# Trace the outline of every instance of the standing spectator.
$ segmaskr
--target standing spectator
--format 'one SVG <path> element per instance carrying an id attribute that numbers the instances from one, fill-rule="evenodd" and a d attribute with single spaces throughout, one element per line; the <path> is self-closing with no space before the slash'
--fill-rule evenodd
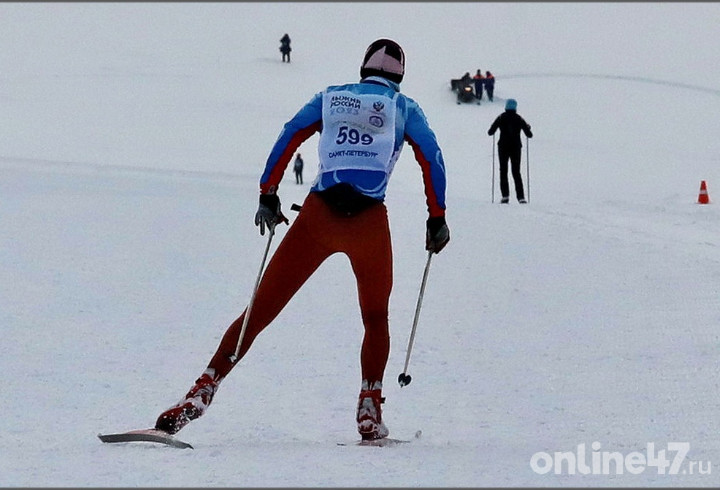
<path id="1" fill-rule="evenodd" d="M 498 128 L 501 133 L 497 144 L 499 161 L 500 177 L 500 188 L 502 196 L 501 203 L 509 203 L 508 163 L 510 159 L 517 200 L 522 204 L 527 202 L 525 198 L 520 167 L 521 162 L 522 144 L 520 133 L 522 130 L 529 139 L 533 137 L 530 125 L 516 112 L 517 104 L 516 99 L 507 99 L 505 107 L 505 112 L 499 115 L 492 124 L 488 131 L 488 135 L 494 135 Z"/>
<path id="2" fill-rule="evenodd" d="M 485 78 L 485 84 L 484 82 L 486 92 L 488 96 L 489 102 L 493 102 L 494 87 L 495 83 L 495 78 L 490 71 L 486 71 Z"/>
<path id="3" fill-rule="evenodd" d="M 483 96 L 483 88 L 485 81 L 485 79 L 482 73 L 482 70 L 478 69 L 476 73 L 473 77 L 475 86 L 475 95 L 478 100 L 482 100 Z"/>
<path id="4" fill-rule="evenodd" d="M 302 175 L 304 166 L 304 162 L 302 158 L 300 153 L 297 153 L 294 163 L 293 169 L 295 174 L 296 180 L 296 184 L 303 184 L 303 177 Z"/>
<path id="5" fill-rule="evenodd" d="M 291 41 L 289 36 L 286 32 L 282 38 L 281 37 L 280 44 L 281 42 L 280 50 L 282 54 L 282 62 L 286 62 L 290 63 L 290 55 L 291 49 L 290 45 Z"/>
<path id="6" fill-rule="evenodd" d="M 390 39 L 378 39 L 369 45 L 361 65 L 359 82 L 328 86 L 314 95 L 284 126 L 268 157 L 259 184 L 259 206 L 254 218 L 262 236 L 268 228 L 272 234 L 277 223 L 288 222 L 282 212 L 277 191 L 292 154 L 307 139 L 319 131 L 319 173 L 297 216 L 277 248 L 262 276 L 242 340 L 240 334 L 247 309 L 228 327 L 207 367 L 184 398 L 157 417 L 156 428 L 172 435 L 205 413 L 222 381 L 247 353 L 256 338 L 278 315 L 299 289 L 326 259 L 337 252 L 348 256 L 355 279 L 364 334 L 359 357 L 361 376 L 359 395 L 355 402 L 357 429 L 363 439 L 387 438 L 389 432 L 382 418 L 382 384 L 390 349 L 388 304 L 392 287 L 393 254 L 385 197 L 387 185 L 404 143 L 408 142 L 420 167 L 428 215 L 424 237 L 425 251 L 438 254 L 451 239 L 445 220 L 446 172 L 442 152 L 423 112 L 417 102 L 400 92 L 400 84 L 404 76 L 405 58 L 402 48 Z M 346 318 L 338 328 L 352 331 L 353 322 Z"/>

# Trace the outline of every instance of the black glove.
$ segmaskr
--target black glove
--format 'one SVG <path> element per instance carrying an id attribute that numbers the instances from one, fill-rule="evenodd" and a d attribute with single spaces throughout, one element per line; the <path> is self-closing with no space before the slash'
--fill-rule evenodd
<path id="1" fill-rule="evenodd" d="M 426 250 L 437 254 L 444 248 L 450 239 L 449 230 L 444 217 L 431 217 L 427 219 L 426 226 L 427 226 L 426 237 Z"/>
<path id="2" fill-rule="evenodd" d="M 289 220 L 281 213 L 281 206 L 279 198 L 276 194 L 260 194 L 259 201 L 259 207 L 255 217 L 255 225 L 260 227 L 260 234 L 264 235 L 266 225 L 270 231 L 274 231 L 275 225 L 282 222 L 289 223 Z"/>

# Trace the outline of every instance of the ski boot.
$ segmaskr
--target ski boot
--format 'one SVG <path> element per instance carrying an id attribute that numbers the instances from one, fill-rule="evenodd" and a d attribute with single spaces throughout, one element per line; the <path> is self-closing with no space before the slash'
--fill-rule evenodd
<path id="1" fill-rule="evenodd" d="M 201 377 L 196 380 L 195 384 L 185 396 L 176 404 L 161 414 L 156 421 L 155 428 L 172 435 L 178 432 L 191 421 L 196 419 L 204 414 L 211 402 L 218 386 L 218 381 L 214 380 L 212 376 L 205 372 Z"/>
<path id="2" fill-rule="evenodd" d="M 363 380 L 357 408 L 357 416 L 358 430 L 363 440 L 373 440 L 388 437 L 389 431 L 382 420 L 382 415 L 381 404 L 386 400 L 381 396 L 382 384 L 379 380 L 370 384 L 367 380 Z"/>

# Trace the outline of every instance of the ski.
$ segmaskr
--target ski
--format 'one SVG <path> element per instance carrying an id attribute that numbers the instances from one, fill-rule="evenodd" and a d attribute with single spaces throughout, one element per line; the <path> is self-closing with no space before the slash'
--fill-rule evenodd
<path id="1" fill-rule="evenodd" d="M 383 439 L 365 440 L 360 440 L 347 443 L 345 442 L 337 442 L 338 446 L 349 446 L 353 445 L 360 446 L 366 446 L 385 447 L 396 446 L 401 444 L 410 443 L 412 440 L 407 440 L 388 438 L 381 438 Z"/>
<path id="2" fill-rule="evenodd" d="M 420 438 L 422 434 L 422 430 L 418 430 L 412 439 L 383 438 L 379 439 L 363 440 L 364 439 L 350 442 L 338 442 L 337 446 L 363 446 L 386 447 L 396 446 L 409 443 Z"/>
<path id="3" fill-rule="evenodd" d="M 138 442 L 154 442 L 181 449 L 188 448 L 193 449 L 192 445 L 180 440 L 165 432 L 154 428 L 135 430 L 122 433 L 104 434 L 98 434 L 98 438 L 105 443 Z"/>

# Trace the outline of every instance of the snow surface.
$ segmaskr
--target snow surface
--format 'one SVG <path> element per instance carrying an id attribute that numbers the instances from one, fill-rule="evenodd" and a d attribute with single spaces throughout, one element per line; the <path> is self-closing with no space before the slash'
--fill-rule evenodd
<path id="1" fill-rule="evenodd" d="M 720 66 L 717 49 L 720 3 L 75 3 L 1 3 L 0 9 L 0 315 L 2 334 L 3 416 L 0 420 L 0 486 L 469 487 L 492 486 L 719 486 L 718 391 L 720 332 L 720 212 L 717 205 L 696 204 L 700 181 L 706 179 L 711 200 L 720 199 Z M 266 242 L 253 224 L 260 175 L 268 153 L 284 122 L 325 85 L 357 80 L 360 59 L 372 39 L 394 37 L 407 51 L 407 71 L 403 91 L 421 103 L 444 149 L 448 175 L 448 218 L 452 242 L 433 259 L 408 372 L 414 379 L 408 387 L 399 386 L 424 264 L 425 205 L 418 166 L 406 147 L 391 181 L 387 200 L 394 242 L 395 282 L 391 300 L 392 349 L 385 381 L 385 417 L 393 437 L 423 436 L 410 444 L 392 448 L 339 447 L 336 443 L 354 440 L 361 326 L 353 278 L 346 257 L 332 256 L 301 290 L 222 385 L 209 412 L 177 434 L 196 448 L 184 451 L 148 443 L 103 445 L 95 434 L 150 427 L 159 413 L 179 399 L 204 369 L 225 330 L 247 304 Z M 493 141 L 485 132 L 511 96 L 536 133 L 522 157 L 530 159 L 530 204 L 492 204 Z M 649 442 L 673 459 L 672 442 L 687 442 L 689 451 L 678 475 L 660 474 L 654 466 L 641 464 L 639 474 L 536 473 L 529 464 L 536 453 L 592 451 L 647 456 Z M 480 68 L 497 76 L 496 103 L 457 106 L 448 80 Z M 297 186 L 289 170 L 279 192 L 285 209 L 305 198 L 317 161 L 314 137 L 301 147 L 306 163 L 306 185 Z M 281 64 L 278 39 L 287 31 L 293 40 L 292 64 Z M 280 226 L 273 250 L 287 229 Z"/>

